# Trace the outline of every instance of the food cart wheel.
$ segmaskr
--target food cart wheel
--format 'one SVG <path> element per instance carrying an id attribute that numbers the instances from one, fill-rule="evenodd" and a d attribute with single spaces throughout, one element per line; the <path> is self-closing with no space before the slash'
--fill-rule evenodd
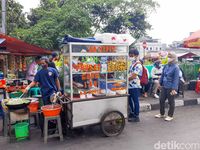
<path id="1" fill-rule="evenodd" d="M 123 131 L 125 124 L 125 120 L 124 116 L 121 112 L 117 111 L 112 111 L 110 112 L 109 112 L 103 115 L 102 119 L 101 120 L 101 129 L 104 135 L 109 137 L 113 136 L 117 136 L 118 135 Z"/>

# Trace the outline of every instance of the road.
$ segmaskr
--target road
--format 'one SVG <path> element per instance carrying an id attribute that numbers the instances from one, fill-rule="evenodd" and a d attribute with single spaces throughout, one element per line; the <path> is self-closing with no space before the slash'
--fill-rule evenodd
<path id="1" fill-rule="evenodd" d="M 84 133 L 76 134 L 73 136 L 67 136 L 63 142 L 59 142 L 58 139 L 53 139 L 49 140 L 47 144 L 43 144 L 43 140 L 40 136 L 40 130 L 34 130 L 33 132 L 31 141 L 26 141 L 15 143 L 8 143 L 4 138 L 0 138 L 0 149 L 5 150 L 34 150 L 38 149 L 53 150 L 143 150 L 172 149 L 179 149 L 200 150 L 200 105 L 192 106 L 182 107 L 176 108 L 175 113 L 175 119 L 171 122 L 166 122 L 162 119 L 157 119 L 153 116 L 159 112 L 157 111 L 153 111 L 141 113 L 141 122 L 137 123 L 131 123 L 127 122 L 125 128 L 123 132 L 120 136 L 116 137 L 109 138 L 103 137 L 100 131 L 98 126 L 94 127 L 87 127 Z"/>

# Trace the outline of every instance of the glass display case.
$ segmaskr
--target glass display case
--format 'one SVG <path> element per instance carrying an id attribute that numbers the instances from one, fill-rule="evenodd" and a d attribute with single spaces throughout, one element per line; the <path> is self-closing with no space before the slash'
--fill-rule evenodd
<path id="1" fill-rule="evenodd" d="M 69 43 L 63 46 L 64 58 L 64 91 L 69 97 L 71 101 L 80 100 L 88 100 L 105 97 L 115 97 L 129 94 L 128 93 L 128 77 L 127 79 L 128 71 L 128 50 L 129 46 L 121 44 L 110 44 L 88 43 Z"/>

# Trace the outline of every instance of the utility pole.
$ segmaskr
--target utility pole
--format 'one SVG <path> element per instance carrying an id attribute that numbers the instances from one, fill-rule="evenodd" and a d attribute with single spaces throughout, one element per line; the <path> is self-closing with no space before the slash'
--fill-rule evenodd
<path id="1" fill-rule="evenodd" d="M 1 32 L 5 34 L 6 34 L 6 0 L 1 0 L 2 4 L 2 31 Z"/>

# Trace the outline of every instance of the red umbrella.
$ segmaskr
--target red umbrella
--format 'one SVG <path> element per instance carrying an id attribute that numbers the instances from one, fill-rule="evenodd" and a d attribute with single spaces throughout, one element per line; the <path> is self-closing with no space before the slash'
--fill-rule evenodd
<path id="1" fill-rule="evenodd" d="M 184 39 L 184 47 L 189 48 L 200 48 L 200 30 L 197 31 L 191 34 L 188 38 Z"/>

